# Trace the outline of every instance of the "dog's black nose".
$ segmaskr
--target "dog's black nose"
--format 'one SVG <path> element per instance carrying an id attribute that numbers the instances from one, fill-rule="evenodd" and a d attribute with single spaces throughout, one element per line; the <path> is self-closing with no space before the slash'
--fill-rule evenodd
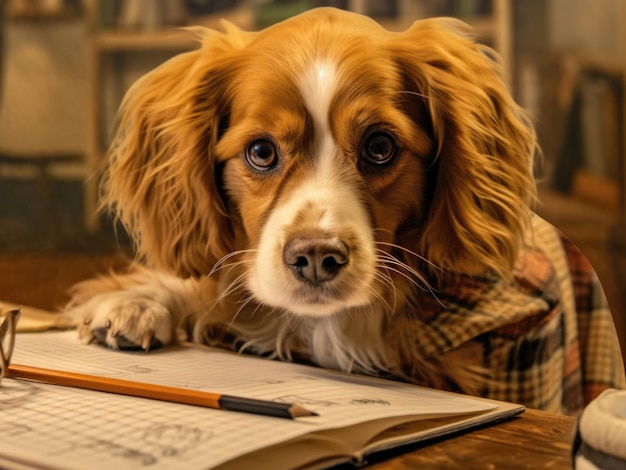
<path id="1" fill-rule="evenodd" d="M 292 269 L 295 275 L 299 280 L 307 281 L 315 284 L 334 279 L 339 271 L 347 265 L 349 260 L 349 251 L 347 245 L 339 239 L 333 238 L 316 238 L 298 237 L 290 240 L 285 246 L 283 253 L 283 259 L 285 264 Z"/>

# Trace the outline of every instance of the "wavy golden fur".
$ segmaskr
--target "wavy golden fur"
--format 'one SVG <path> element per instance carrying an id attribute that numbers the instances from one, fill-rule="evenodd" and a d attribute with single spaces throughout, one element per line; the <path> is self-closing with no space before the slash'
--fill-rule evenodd
<path id="1" fill-rule="evenodd" d="M 81 334 L 91 337 L 96 324 L 103 324 L 145 346 L 158 332 L 160 318 L 191 324 L 196 341 L 231 341 L 287 359 L 301 355 L 325 366 L 368 372 L 383 371 L 429 385 L 440 385 L 447 374 L 466 391 L 473 388 L 463 360 L 426 359 L 412 348 L 411 335 L 420 334 L 412 324 L 424 303 L 432 302 L 439 280 L 453 273 L 478 275 L 490 272 L 508 280 L 527 231 L 535 195 L 533 168 L 536 138 L 528 117 L 511 99 L 493 52 L 470 39 L 463 24 L 450 18 L 418 21 L 405 32 L 389 32 L 367 17 L 327 8 L 311 11 L 257 33 L 244 32 L 226 23 L 224 32 L 196 29 L 202 40 L 200 49 L 177 56 L 139 80 L 125 97 L 104 183 L 103 204 L 113 210 L 134 238 L 143 268 L 130 275 L 86 282 L 78 287 L 69 308 L 86 317 Z M 324 293 L 338 296 L 335 311 L 320 302 L 318 314 L 295 294 L 302 282 L 292 278 L 278 256 L 263 255 L 265 247 L 283 246 L 293 236 L 341 239 L 351 259 Z M 126 313 L 104 320 L 110 314 L 86 305 L 94 298 L 107 305 L 102 296 L 123 297 L 125 303 L 140 298 L 143 306 L 129 309 L 146 318 L 144 331 L 131 332 Z M 375 168 L 361 158 L 364 143 L 374 131 L 382 133 L 384 143 L 397 147 L 392 164 Z M 281 160 L 271 172 L 252 168 L 246 157 L 251 142 L 270 142 Z M 326 180 L 314 187 L 330 194 L 316 210 L 316 196 L 294 209 L 291 205 L 308 193 L 303 189 L 314 176 L 329 144 L 334 160 L 327 160 Z M 362 215 L 352 226 L 343 227 L 347 214 L 330 218 L 334 202 Z M 145 303 L 155 301 L 166 308 L 153 318 L 145 313 Z M 285 280 L 285 286 L 267 289 L 264 276 Z"/>

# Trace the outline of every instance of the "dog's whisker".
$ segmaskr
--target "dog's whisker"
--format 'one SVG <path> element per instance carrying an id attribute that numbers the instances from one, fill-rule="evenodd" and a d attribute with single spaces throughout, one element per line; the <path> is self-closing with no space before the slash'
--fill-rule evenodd
<path id="1" fill-rule="evenodd" d="M 224 262 L 232 258 L 233 257 L 248 253 L 256 252 L 258 250 L 250 249 L 246 249 L 244 250 L 240 250 L 234 251 L 224 256 L 216 262 L 211 270 L 208 275 L 209 276 L 213 275 L 216 272 L 223 268 L 231 266 L 238 265 L 246 262 L 244 261 L 236 263 L 231 263 L 224 265 Z"/>
<path id="2" fill-rule="evenodd" d="M 394 301 L 394 311 L 397 295 L 397 290 L 392 277 L 387 267 L 384 263 L 377 263 L 377 269 L 374 270 L 374 277 L 383 287 L 387 286 L 391 291 L 393 295 Z M 385 303 L 387 303 L 378 292 L 374 291 L 374 294 Z"/>
<path id="3" fill-rule="evenodd" d="M 244 280 L 246 273 L 243 273 L 232 281 L 229 284 L 220 294 L 220 295 L 213 299 L 209 302 L 205 303 L 202 310 L 209 314 L 218 304 L 224 300 L 233 293 L 240 289 L 245 289 L 245 285 Z"/>
<path id="4" fill-rule="evenodd" d="M 443 273 L 445 271 L 439 266 L 438 266 L 427 258 L 404 247 L 394 243 L 380 242 L 376 242 L 377 244 L 389 246 L 397 249 L 401 251 L 417 258 L 423 261 L 435 269 Z M 387 257 L 389 259 L 393 259 L 399 262 L 401 262 L 397 257 L 377 247 L 377 250 L 381 256 Z M 407 265 L 406 265 L 409 270 L 415 271 Z"/>
<path id="5" fill-rule="evenodd" d="M 442 306 L 444 306 L 437 296 L 437 292 L 423 275 L 405 263 L 404 263 L 394 256 L 379 249 L 377 250 L 379 253 L 378 258 L 381 260 L 383 265 L 394 265 L 408 272 L 408 273 L 401 272 L 392 267 L 393 270 L 410 281 L 424 292 L 429 292 L 437 301 Z M 411 275 L 415 278 L 412 278 L 407 274 Z"/>
<path id="6" fill-rule="evenodd" d="M 386 266 L 391 265 L 404 269 L 407 273 L 412 275 L 415 279 L 420 281 L 426 286 L 434 290 L 429 284 L 428 280 L 420 273 L 416 270 L 410 266 L 400 260 L 394 256 L 384 252 L 379 252 L 378 258 L 381 262 L 382 266 Z"/>
<path id="7" fill-rule="evenodd" d="M 238 276 L 232 281 L 230 283 L 219 295 L 218 300 L 223 300 L 232 294 L 236 291 L 240 289 L 245 288 L 245 283 L 246 273 L 243 273 Z"/>
<path id="8" fill-rule="evenodd" d="M 422 279 L 416 279 L 408 274 L 402 270 L 391 266 L 387 266 L 387 269 L 398 274 L 409 281 L 412 284 L 424 292 L 430 292 L 434 294 L 433 289 L 426 282 L 424 286 L 417 281 L 422 281 Z M 401 267 L 405 267 L 403 266 L 400 264 Z"/>
<path id="9" fill-rule="evenodd" d="M 443 273 L 443 269 L 432 262 L 423 256 L 409 249 L 398 244 L 380 241 L 374 243 L 378 245 L 382 245 L 397 249 L 403 252 L 411 255 L 425 262 L 434 268 Z"/>
<path id="10" fill-rule="evenodd" d="M 248 295 L 245 301 L 244 300 L 236 311 L 232 316 L 231 320 L 228 326 L 229 329 L 233 328 L 235 322 L 240 313 L 255 299 L 252 295 Z M 252 311 L 252 315 L 253 315 L 257 312 L 261 305 L 257 305 L 255 309 Z"/>
<path id="11" fill-rule="evenodd" d="M 394 267 L 389 267 L 390 270 L 397 273 L 406 279 L 417 288 L 423 292 L 427 292 L 443 306 L 439 300 L 437 296 L 437 292 L 431 287 L 429 283 L 426 282 L 421 279 L 416 279 L 399 269 L 393 268 Z M 421 281 L 424 283 L 421 284 L 417 281 Z"/>
<path id="12" fill-rule="evenodd" d="M 275 338 L 276 352 L 275 350 L 276 357 L 284 358 L 292 362 L 293 358 L 293 349 L 289 347 L 289 338 L 290 334 L 294 329 L 290 322 L 294 316 L 290 314 L 287 318 L 287 322 L 279 327 Z M 289 313 L 284 311 L 284 309 L 274 309 L 272 313 L 276 313 L 276 310 L 281 310 L 283 314 Z M 296 317 L 296 322 L 299 323 L 300 319 Z"/>
<path id="13" fill-rule="evenodd" d="M 248 303 L 249 301 L 254 299 L 254 297 L 252 293 L 246 291 L 239 299 L 237 302 L 238 303 Z"/>
<path id="14" fill-rule="evenodd" d="M 420 273 L 416 270 L 410 266 L 394 257 L 384 258 L 381 257 L 380 259 L 382 263 L 386 266 L 395 266 L 404 270 L 408 274 L 412 275 L 415 279 L 420 281 L 426 285 L 428 282 L 426 278 Z"/>
<path id="15" fill-rule="evenodd" d="M 424 292 L 428 292 L 437 302 L 442 308 L 447 308 L 443 302 L 438 297 L 439 292 L 434 288 L 430 284 L 425 278 L 409 266 L 395 259 L 391 259 L 386 262 L 397 266 L 406 270 L 416 278 L 414 278 L 401 270 L 388 266 L 387 269 L 397 273 L 406 279 L 418 288 Z M 419 282 L 424 283 L 421 286 Z"/>
<path id="16" fill-rule="evenodd" d="M 389 314 L 393 314 L 396 310 L 397 302 L 397 290 L 395 285 L 385 266 L 384 269 L 388 273 L 384 274 L 378 270 L 375 274 L 375 278 L 383 285 L 389 286 L 392 293 L 393 305 L 390 305 L 388 301 L 381 294 L 375 290 L 373 293 L 375 298 L 379 300 L 382 305 L 386 308 Z"/>
<path id="17" fill-rule="evenodd" d="M 395 291 L 395 286 L 393 282 L 393 280 L 390 274 L 386 268 L 386 266 L 381 266 L 384 271 L 385 272 L 379 271 L 377 271 L 374 275 L 374 276 L 382 285 L 387 286 L 391 289 Z"/>
<path id="18" fill-rule="evenodd" d="M 223 269 L 230 268 L 234 268 L 238 266 L 249 264 L 251 262 L 248 260 L 242 260 L 242 261 L 230 263 L 223 264 L 223 265 L 211 271 L 208 275 L 209 276 L 210 276 Z"/>
<path id="19" fill-rule="evenodd" d="M 378 228 L 373 228 L 372 231 L 373 233 L 380 232 L 384 233 L 393 234 L 393 233 L 391 230 L 383 228 L 377 227 Z"/>
<path id="20" fill-rule="evenodd" d="M 393 295 L 393 304 L 390 304 L 382 295 L 378 293 L 374 293 L 374 298 L 378 301 L 378 305 L 390 316 L 394 314 L 396 310 L 396 306 L 397 304 L 395 295 Z M 368 310 L 368 311 L 372 316 L 375 312 L 373 304 Z"/>

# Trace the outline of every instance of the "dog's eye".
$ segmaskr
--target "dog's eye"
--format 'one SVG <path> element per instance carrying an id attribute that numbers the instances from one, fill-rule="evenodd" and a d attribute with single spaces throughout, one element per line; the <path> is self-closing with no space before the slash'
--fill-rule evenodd
<path id="1" fill-rule="evenodd" d="M 394 138 L 388 133 L 384 131 L 373 131 L 366 136 L 362 152 L 362 157 L 371 164 L 378 165 L 383 165 L 391 161 L 395 157 L 397 145 Z"/>
<path id="2" fill-rule="evenodd" d="M 262 172 L 268 171 L 276 167 L 278 163 L 278 152 L 274 143 L 266 139 L 258 139 L 249 144 L 246 150 L 245 155 L 246 161 L 252 169 Z"/>

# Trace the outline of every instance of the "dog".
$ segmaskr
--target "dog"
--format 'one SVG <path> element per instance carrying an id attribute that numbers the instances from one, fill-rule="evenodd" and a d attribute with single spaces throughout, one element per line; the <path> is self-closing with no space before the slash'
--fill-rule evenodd
<path id="1" fill-rule="evenodd" d="M 99 341 L 113 348 L 153 348 L 179 341 L 181 331 L 194 341 L 285 360 L 296 360 L 345 371 L 386 376 L 425 385 L 497 397 L 485 384 L 495 379 L 492 371 L 477 359 L 485 356 L 485 348 L 474 341 L 433 351 L 427 330 L 437 312 L 454 312 L 445 289 L 478 279 L 490 286 L 516 286 L 515 268 L 525 247 L 532 245 L 536 191 L 533 173 L 537 144 L 530 118 L 511 98 L 494 51 L 472 40 L 464 23 L 450 19 L 422 19 L 403 32 L 390 32 L 365 16 L 330 8 L 314 9 L 258 32 L 245 32 L 226 22 L 223 31 L 196 29 L 202 47 L 174 57 L 139 80 L 125 96 L 103 183 L 103 204 L 112 210 L 134 238 L 138 259 L 131 271 L 86 281 L 76 286 L 66 310 L 76 321 L 83 341 Z M 455 329 L 471 331 L 475 321 L 458 316 Z"/>

